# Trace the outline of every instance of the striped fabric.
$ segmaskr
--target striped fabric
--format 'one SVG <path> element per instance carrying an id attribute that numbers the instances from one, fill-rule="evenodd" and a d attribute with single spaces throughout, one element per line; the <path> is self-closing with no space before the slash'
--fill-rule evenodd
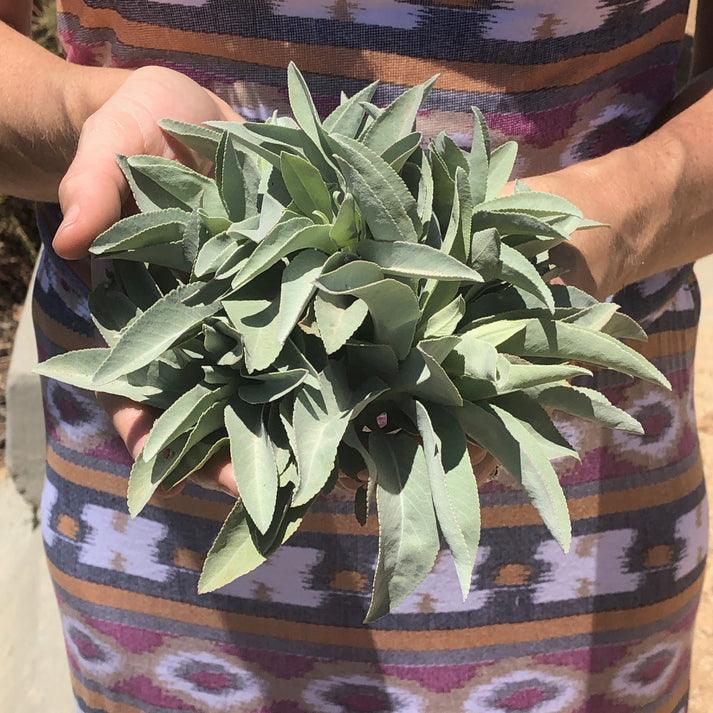
<path id="1" fill-rule="evenodd" d="M 645 423 L 646 436 L 610 432 L 574 421 L 560 423 L 583 462 L 559 464 L 574 523 L 573 551 L 565 557 L 519 492 L 491 483 L 482 495 L 484 530 L 470 598 L 462 603 L 450 558 L 439 558 L 434 572 L 397 611 L 372 625 L 362 626 L 376 555 L 376 518 L 360 528 L 352 514 L 351 495 L 338 489 L 321 499 L 293 539 L 257 570 L 213 595 L 196 595 L 197 571 L 229 505 L 227 497 L 192 487 L 174 499 L 153 502 L 140 517 L 130 520 L 124 503 L 130 458 L 91 394 L 52 381 L 44 383 L 48 439 L 47 481 L 42 510 L 45 543 L 63 617 L 75 693 L 81 711 L 289 713 L 634 713 L 681 713 L 686 710 L 692 630 L 705 560 L 707 518 L 691 388 L 699 297 L 690 267 L 630 287 L 616 299 L 645 323 L 651 338 L 642 348 L 675 385 L 671 393 L 611 372 L 597 373 L 593 385 Z M 70 61 L 128 67 L 159 63 L 189 74 L 253 119 L 286 110 L 285 65 L 294 58 L 305 73 L 324 113 L 337 104 L 341 88 L 349 94 L 377 76 L 384 80 L 378 103 L 438 71 L 442 76 L 419 121 L 428 135 L 443 129 L 467 143 L 470 104 L 482 107 L 497 139 L 517 138 L 525 149 L 517 171 L 523 176 L 594 156 L 636 140 L 670 97 L 687 7 L 684 0 L 411 0 L 61 0 L 59 25 Z M 35 320 L 40 358 L 97 343 L 87 308 L 86 265 L 63 264 L 48 248 L 44 253 L 35 289 Z M 50 206 L 38 216 L 48 244 L 61 216 Z"/>

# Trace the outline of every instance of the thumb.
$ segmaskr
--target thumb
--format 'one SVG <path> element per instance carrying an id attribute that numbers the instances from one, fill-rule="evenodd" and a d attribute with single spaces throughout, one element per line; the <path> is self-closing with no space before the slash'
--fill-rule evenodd
<path id="1" fill-rule="evenodd" d="M 95 238 L 120 218 L 122 205 L 127 194 L 128 187 L 116 160 L 118 154 L 133 154 L 142 153 L 144 142 L 142 133 L 135 119 L 127 113 L 112 108 L 109 102 L 86 120 L 81 132 L 75 157 L 59 186 L 59 200 L 64 218 L 53 240 L 53 247 L 59 256 L 66 259 L 79 259 L 86 256 L 89 247 Z"/>

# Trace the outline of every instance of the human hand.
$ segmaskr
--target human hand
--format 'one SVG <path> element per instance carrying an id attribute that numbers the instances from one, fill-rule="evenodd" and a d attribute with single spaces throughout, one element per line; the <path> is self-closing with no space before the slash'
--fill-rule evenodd
<path id="1" fill-rule="evenodd" d="M 84 258 L 94 238 L 119 219 L 129 192 L 125 179 L 116 162 L 117 154 L 129 155 L 148 154 L 179 160 L 201 171 L 210 168 L 206 161 L 188 151 L 161 131 L 158 122 L 165 117 L 193 123 L 220 120 L 241 121 L 240 117 L 222 100 L 184 75 L 165 68 L 147 67 L 130 72 L 112 96 L 88 117 L 82 128 L 76 154 L 59 187 L 59 197 L 64 219 L 53 241 L 54 250 L 64 259 Z M 138 457 L 157 414 L 154 410 L 121 397 L 98 394 L 99 399 L 133 458 Z M 229 459 L 226 455 L 212 459 L 194 479 L 206 487 L 223 490 L 237 496 L 237 491 Z"/>

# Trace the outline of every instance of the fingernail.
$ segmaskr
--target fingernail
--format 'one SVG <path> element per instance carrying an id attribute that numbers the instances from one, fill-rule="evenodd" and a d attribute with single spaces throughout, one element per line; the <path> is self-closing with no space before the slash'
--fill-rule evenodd
<path id="1" fill-rule="evenodd" d="M 80 208 L 78 204 L 73 204 L 63 216 L 63 220 L 58 229 L 56 235 L 58 235 L 74 224 L 79 216 Z"/>

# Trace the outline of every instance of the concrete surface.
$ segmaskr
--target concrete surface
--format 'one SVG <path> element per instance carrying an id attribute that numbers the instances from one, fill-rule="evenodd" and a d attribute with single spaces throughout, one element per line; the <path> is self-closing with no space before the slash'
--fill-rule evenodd
<path id="1" fill-rule="evenodd" d="M 59 616 L 53 589 L 46 566 L 39 527 L 34 527 L 35 516 L 32 508 L 18 492 L 14 483 L 4 470 L 0 470 L 0 588 L 3 614 L 0 618 L 0 713 L 74 713 L 76 708 L 71 691 Z"/>
<path id="2" fill-rule="evenodd" d="M 32 372 L 37 363 L 37 355 L 29 302 L 23 310 L 16 334 L 7 379 L 6 400 L 7 406 L 6 451 L 5 459 L 8 471 L 16 483 L 16 487 L 26 500 L 36 508 L 39 504 L 44 473 L 45 436 L 39 377 Z M 27 294 L 31 295 L 32 283 Z"/>

